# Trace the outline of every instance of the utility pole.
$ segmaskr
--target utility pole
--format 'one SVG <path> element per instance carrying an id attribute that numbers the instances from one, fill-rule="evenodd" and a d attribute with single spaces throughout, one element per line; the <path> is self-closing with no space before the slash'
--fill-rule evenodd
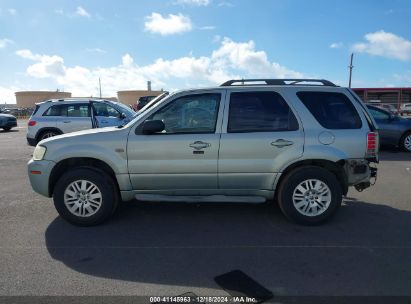
<path id="1" fill-rule="evenodd" d="M 101 80 L 99 76 L 99 94 L 100 98 L 102 98 L 101 87 Z"/>
<path id="2" fill-rule="evenodd" d="M 354 66 L 353 65 L 353 57 L 354 53 L 351 53 L 350 59 L 349 72 L 349 88 L 351 88 L 352 75 L 352 71 Z"/>

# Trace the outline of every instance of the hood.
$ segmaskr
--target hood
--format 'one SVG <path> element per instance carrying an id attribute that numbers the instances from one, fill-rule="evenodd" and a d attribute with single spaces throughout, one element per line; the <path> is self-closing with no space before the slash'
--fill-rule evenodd
<path id="1" fill-rule="evenodd" d="M 106 127 L 104 128 L 98 128 L 85 130 L 74 132 L 59 135 L 42 140 L 40 143 L 44 144 L 51 143 L 63 140 L 78 139 L 82 139 L 80 140 L 84 141 L 84 138 L 89 137 L 88 141 L 89 140 L 92 141 L 94 137 L 96 139 L 101 139 L 105 137 L 111 136 L 114 133 L 124 133 L 128 129 L 113 127 Z"/>

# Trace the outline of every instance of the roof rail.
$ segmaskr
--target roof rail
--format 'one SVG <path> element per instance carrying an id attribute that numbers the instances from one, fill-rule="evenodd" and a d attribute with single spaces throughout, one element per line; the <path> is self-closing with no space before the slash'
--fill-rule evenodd
<path id="1" fill-rule="evenodd" d="M 251 82 L 260 82 L 254 85 L 312 85 L 317 86 L 315 85 L 329 86 L 336 87 L 336 85 L 328 80 L 320 79 L 242 79 L 238 80 L 230 80 L 225 82 L 220 86 L 230 86 L 253 85 L 249 83 Z M 317 83 L 319 84 L 312 84 Z"/>

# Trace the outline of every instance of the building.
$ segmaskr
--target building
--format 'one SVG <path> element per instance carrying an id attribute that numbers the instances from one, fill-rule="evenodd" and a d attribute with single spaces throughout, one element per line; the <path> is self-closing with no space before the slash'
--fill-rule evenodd
<path id="1" fill-rule="evenodd" d="M 16 99 L 16 103 L 18 108 L 34 108 L 36 103 L 50 99 L 55 98 L 55 99 L 66 98 L 70 98 L 72 94 L 70 92 L 50 91 L 21 91 L 19 92 L 15 92 Z"/>
<path id="2" fill-rule="evenodd" d="M 411 87 L 405 87 L 403 88 L 353 88 L 357 95 L 365 102 L 377 102 L 387 104 L 391 104 L 398 108 L 405 103 L 411 103 Z"/>
<path id="3" fill-rule="evenodd" d="M 122 103 L 126 105 L 132 105 L 136 104 L 136 103 L 140 97 L 145 96 L 157 96 L 163 93 L 163 91 L 143 90 L 122 90 L 124 91 L 119 91 L 117 92 L 118 100 Z"/>

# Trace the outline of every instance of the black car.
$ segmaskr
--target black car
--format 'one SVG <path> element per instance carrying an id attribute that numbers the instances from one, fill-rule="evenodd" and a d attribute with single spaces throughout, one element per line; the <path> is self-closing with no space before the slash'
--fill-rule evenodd
<path id="1" fill-rule="evenodd" d="M 380 139 L 381 145 L 392 145 L 397 146 L 403 149 L 404 151 L 411 152 L 411 119 L 403 118 L 384 110 L 374 106 L 366 105 L 377 123 L 378 127 L 378 131 L 380 135 Z"/>
<path id="2" fill-rule="evenodd" d="M 13 127 L 17 127 L 17 121 L 16 117 L 10 114 L 4 114 L 0 113 L 0 128 L 5 129 L 3 130 L 8 131 Z"/>

